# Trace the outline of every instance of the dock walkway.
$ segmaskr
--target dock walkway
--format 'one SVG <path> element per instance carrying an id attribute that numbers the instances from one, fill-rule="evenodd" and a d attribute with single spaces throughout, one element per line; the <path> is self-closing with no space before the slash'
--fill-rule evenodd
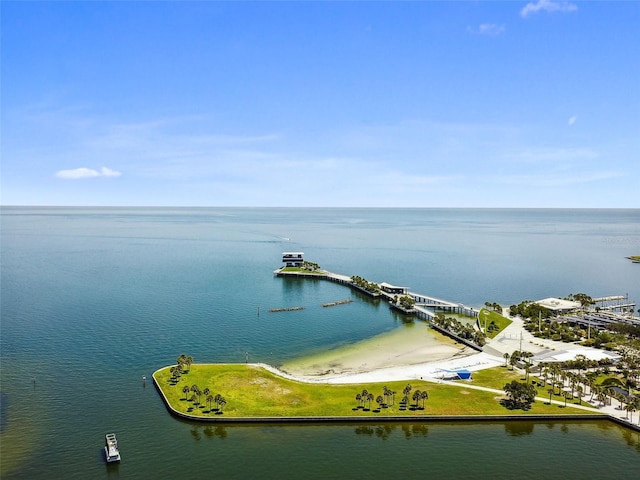
<path id="1" fill-rule="evenodd" d="M 478 317 L 479 311 L 473 308 L 460 303 L 453 302 L 418 293 L 408 291 L 405 293 L 416 301 L 414 308 L 419 317 L 429 320 L 433 319 L 438 311 L 453 312 L 472 317 Z M 350 276 L 327 271 L 313 272 L 289 271 L 285 271 L 281 268 L 274 271 L 274 275 L 285 277 L 296 277 L 313 278 L 331 281 L 340 284 L 349 286 L 358 290 L 370 296 L 375 297 L 384 296 L 387 300 L 391 300 L 397 295 L 386 292 L 381 288 L 379 294 L 374 294 L 358 287 L 352 283 Z M 384 282 L 375 284 L 381 286 Z"/>

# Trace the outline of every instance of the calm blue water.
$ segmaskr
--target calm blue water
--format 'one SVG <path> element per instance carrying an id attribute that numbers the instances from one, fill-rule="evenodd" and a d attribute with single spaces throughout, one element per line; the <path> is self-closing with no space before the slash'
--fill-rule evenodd
<path id="1" fill-rule="evenodd" d="M 273 277 L 283 250 L 304 251 L 306 257 L 330 271 L 408 286 L 415 291 L 480 307 L 486 300 L 505 304 L 581 292 L 596 296 L 628 293 L 631 299 L 640 301 L 640 267 L 623 258 L 640 252 L 640 210 L 295 209 L 37 208 L 3 207 L 1 216 L 1 294 L 2 452 L 3 478 L 174 478 L 205 474 L 222 478 L 257 476 L 264 478 L 340 478 L 433 472 L 439 477 L 492 478 L 520 473 L 522 469 L 535 468 L 535 476 L 593 477 L 594 468 L 583 453 L 596 447 L 608 457 L 606 473 L 629 479 L 629 467 L 640 467 L 640 437 L 607 423 L 452 425 L 203 427 L 171 418 L 166 412 L 150 382 L 143 386 L 141 378 L 186 352 L 200 362 L 243 362 L 248 351 L 251 360 L 278 364 L 295 357 L 367 338 L 404 325 L 387 307 L 368 302 L 346 288 L 326 282 L 287 280 Z M 123 464 L 106 469 L 100 449 L 105 431 L 117 431 L 123 452 Z M 268 308 L 305 306 L 301 312 L 268 313 Z M 570 471 L 565 456 L 558 456 L 559 444 L 577 459 Z M 470 463 L 452 461 L 452 453 L 464 447 Z M 323 310 L 321 304 L 349 298 L 356 302 Z"/>

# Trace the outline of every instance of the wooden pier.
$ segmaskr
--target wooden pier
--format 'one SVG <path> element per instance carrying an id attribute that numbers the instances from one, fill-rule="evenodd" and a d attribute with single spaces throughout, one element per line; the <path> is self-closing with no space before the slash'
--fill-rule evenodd
<path id="1" fill-rule="evenodd" d="M 456 313 L 471 317 L 478 317 L 479 311 L 473 308 L 457 303 L 417 293 L 411 292 L 407 290 L 404 294 L 414 299 L 415 303 L 413 313 L 422 318 L 428 320 L 433 319 L 438 312 L 445 312 Z M 327 271 L 315 272 L 287 271 L 282 268 L 273 272 L 275 276 L 284 277 L 299 277 L 309 279 L 315 279 L 326 280 L 353 288 L 373 298 L 382 297 L 389 301 L 393 300 L 397 294 L 385 292 L 380 285 L 387 285 L 383 283 L 376 283 L 380 288 L 379 292 L 371 292 L 359 287 L 352 282 L 350 276 L 348 276 Z"/>

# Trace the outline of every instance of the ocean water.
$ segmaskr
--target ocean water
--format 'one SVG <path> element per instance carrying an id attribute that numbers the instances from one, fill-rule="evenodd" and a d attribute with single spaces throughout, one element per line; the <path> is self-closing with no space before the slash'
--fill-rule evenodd
<path id="1" fill-rule="evenodd" d="M 277 365 L 287 360 L 362 340 L 406 325 L 398 315 L 344 287 L 326 282 L 273 277 L 283 251 L 304 251 L 306 258 L 333 272 L 407 286 L 414 291 L 474 306 L 496 301 L 505 304 L 581 292 L 596 296 L 624 294 L 640 302 L 640 267 L 624 257 L 640 254 L 640 210 L 310 209 L 192 208 L 105 208 L 3 207 L 1 211 L 1 314 L 0 333 L 2 478 L 173 478 L 201 475 L 222 478 L 257 476 L 261 478 L 357 478 L 376 475 L 434 473 L 439 478 L 476 478 L 552 476 L 597 478 L 597 471 L 624 478 L 640 466 L 640 436 L 606 422 L 533 424 L 450 424 L 239 426 L 209 427 L 178 420 L 169 416 L 150 382 L 141 379 L 186 352 L 199 362 L 243 362 L 245 358 Z M 117 431 L 124 461 L 118 466 L 105 466 L 101 449 L 104 432 Z M 602 469 L 585 452 L 597 448 L 608 460 Z M 355 302 L 327 309 L 321 304 L 350 298 Z M 272 313 L 268 309 L 303 305 L 301 311 Z M 455 460 L 462 450 L 469 461 Z"/>

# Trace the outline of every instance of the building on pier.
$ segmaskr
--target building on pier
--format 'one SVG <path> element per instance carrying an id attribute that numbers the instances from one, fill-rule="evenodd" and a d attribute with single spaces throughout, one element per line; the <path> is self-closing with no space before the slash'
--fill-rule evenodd
<path id="1" fill-rule="evenodd" d="M 581 306 L 581 302 L 572 301 L 556 298 L 547 298 L 545 299 L 536 301 L 535 303 L 540 306 L 545 308 L 556 314 L 560 314 L 572 312 L 578 310 Z"/>
<path id="2" fill-rule="evenodd" d="M 286 267 L 301 267 L 304 262 L 304 252 L 282 252 L 282 261 Z"/>
<path id="3" fill-rule="evenodd" d="M 384 282 L 379 284 L 380 287 L 383 292 L 393 295 L 399 294 L 397 295 L 406 295 L 408 292 L 408 288 L 406 287 L 395 286 Z"/>

